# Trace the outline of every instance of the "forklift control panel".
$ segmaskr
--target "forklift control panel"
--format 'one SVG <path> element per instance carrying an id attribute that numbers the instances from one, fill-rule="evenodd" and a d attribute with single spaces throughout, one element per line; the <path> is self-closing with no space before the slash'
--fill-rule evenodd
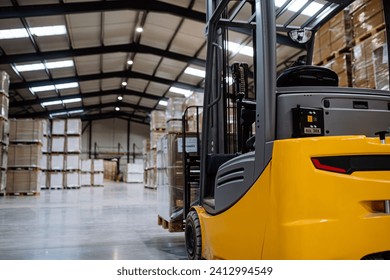
<path id="1" fill-rule="evenodd" d="M 298 105 L 297 107 L 292 109 L 293 117 L 293 133 L 292 137 L 295 138 L 301 137 L 305 137 L 324 136 L 324 123 L 323 108 L 315 108 L 301 107 Z"/>

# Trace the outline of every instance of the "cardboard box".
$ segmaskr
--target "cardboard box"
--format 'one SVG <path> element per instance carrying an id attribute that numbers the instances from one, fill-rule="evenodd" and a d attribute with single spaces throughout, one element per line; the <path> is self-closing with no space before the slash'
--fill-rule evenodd
<path id="1" fill-rule="evenodd" d="M 3 118 L 8 118 L 9 108 L 9 97 L 2 93 L 0 93 L 0 116 Z"/>
<path id="2" fill-rule="evenodd" d="M 42 146 L 39 144 L 10 144 L 8 152 L 8 168 L 40 168 L 41 164 L 42 150 Z"/>
<path id="3" fill-rule="evenodd" d="M 7 169 L 8 165 L 8 147 L 4 145 L 0 145 L 0 168 L 3 169 Z"/>
<path id="4" fill-rule="evenodd" d="M 0 118 L 0 142 L 7 145 L 9 144 L 9 124 L 8 120 Z"/>
<path id="5" fill-rule="evenodd" d="M 349 53 L 345 53 L 338 56 L 334 59 L 333 59 L 323 66 L 332 70 L 338 75 L 339 79 L 339 86 L 342 87 L 351 87 L 352 85 L 352 73 L 351 56 Z"/>
<path id="6" fill-rule="evenodd" d="M 9 85 L 10 81 L 9 76 L 5 71 L 1 71 L 0 74 L 0 93 L 4 94 L 4 95 L 8 96 L 9 89 Z"/>
<path id="7" fill-rule="evenodd" d="M 37 142 L 42 143 L 43 139 L 43 127 L 41 119 L 9 119 L 9 138 L 11 142 L 17 142 L 26 143 Z"/>
<path id="8" fill-rule="evenodd" d="M 64 155 L 62 154 L 52 154 L 50 158 L 50 169 L 53 170 L 64 170 Z"/>
<path id="9" fill-rule="evenodd" d="M 144 178 L 144 174 L 142 173 L 125 173 L 124 181 L 128 183 L 142 183 Z"/>
<path id="10" fill-rule="evenodd" d="M 104 174 L 102 173 L 93 173 L 92 176 L 92 185 L 97 186 L 104 186 Z"/>
<path id="11" fill-rule="evenodd" d="M 42 152 L 45 153 L 49 153 L 50 151 L 49 140 L 48 136 L 43 136 L 42 141 Z"/>
<path id="12" fill-rule="evenodd" d="M 92 172 L 104 172 L 104 163 L 103 159 L 94 159 L 93 162 L 93 167 Z"/>
<path id="13" fill-rule="evenodd" d="M 78 154 L 68 154 L 66 155 L 65 156 L 65 169 L 68 170 L 80 170 L 80 155 Z"/>
<path id="14" fill-rule="evenodd" d="M 47 189 L 48 187 L 47 177 L 47 173 L 45 172 L 40 172 L 40 189 Z"/>
<path id="15" fill-rule="evenodd" d="M 6 193 L 12 194 L 19 193 L 38 193 L 40 189 L 40 171 L 36 170 L 7 170 L 7 182 Z"/>
<path id="16" fill-rule="evenodd" d="M 65 137 L 63 136 L 52 136 L 51 143 L 51 152 L 60 153 L 64 153 L 65 151 Z"/>
<path id="17" fill-rule="evenodd" d="M 5 191 L 7 183 L 7 171 L 5 170 L 0 170 L 0 193 L 2 193 L 2 195 Z"/>
<path id="18" fill-rule="evenodd" d="M 52 129 L 51 131 L 52 135 L 65 135 L 66 120 L 60 119 L 54 119 L 52 122 Z"/>
<path id="19" fill-rule="evenodd" d="M 77 171 L 73 171 L 75 172 L 66 172 L 65 175 L 65 187 L 72 188 L 78 188 L 81 186 L 80 181 L 80 173 Z"/>
<path id="20" fill-rule="evenodd" d="M 91 173 L 81 173 L 81 185 L 84 186 L 91 186 L 92 184 L 92 180 L 91 175 L 92 177 Z"/>
<path id="21" fill-rule="evenodd" d="M 79 136 L 67 136 L 66 139 L 66 152 L 74 152 L 81 153 L 81 137 Z"/>
<path id="22" fill-rule="evenodd" d="M 49 175 L 49 186 L 50 188 L 59 189 L 63 189 L 64 185 L 63 179 L 64 180 L 62 172 L 50 172 Z"/>
<path id="23" fill-rule="evenodd" d="M 81 119 L 73 119 L 69 118 L 71 119 L 67 119 L 66 128 L 66 134 L 69 135 L 81 135 L 82 127 L 81 129 L 82 124 Z"/>
<path id="24" fill-rule="evenodd" d="M 181 120 L 183 111 L 183 104 L 185 100 L 184 98 L 180 97 L 172 97 L 168 99 L 168 100 L 165 117 L 166 122 L 168 122 L 170 120 Z"/>
<path id="25" fill-rule="evenodd" d="M 81 161 L 81 171 L 84 172 L 92 172 L 92 160 L 90 159 L 85 159 Z"/>
<path id="26" fill-rule="evenodd" d="M 151 112 L 151 119 L 150 128 L 152 131 L 157 130 L 165 130 L 166 126 L 166 118 L 165 111 L 157 110 L 155 110 Z"/>
<path id="27" fill-rule="evenodd" d="M 386 44 L 386 34 L 385 30 L 378 33 L 355 45 L 352 49 L 353 64 L 352 69 L 352 78 L 354 87 L 367 88 L 376 88 L 376 84 L 375 80 L 377 77 L 378 86 L 385 87 L 387 81 L 387 77 L 382 77 L 386 80 L 381 79 L 381 74 L 386 73 L 386 65 L 388 69 L 388 63 L 387 54 L 384 47 Z M 376 69 L 374 66 L 374 57 L 377 61 Z M 381 53 L 380 49 L 384 50 Z"/>
<path id="28" fill-rule="evenodd" d="M 48 170 L 49 168 L 49 158 L 50 158 L 48 154 L 42 154 L 41 159 L 40 168 L 43 170 Z"/>

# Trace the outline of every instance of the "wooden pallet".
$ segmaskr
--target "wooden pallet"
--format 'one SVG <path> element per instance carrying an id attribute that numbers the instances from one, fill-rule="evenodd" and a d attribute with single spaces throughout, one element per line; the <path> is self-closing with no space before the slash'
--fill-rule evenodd
<path id="1" fill-rule="evenodd" d="M 40 195 L 40 192 L 16 192 L 12 193 L 6 193 L 7 196 L 36 196 Z"/>
<path id="2" fill-rule="evenodd" d="M 184 227 L 182 219 L 181 221 L 167 221 L 161 217 L 159 215 L 158 217 L 158 222 L 157 220 L 158 225 L 161 225 L 164 229 L 168 229 L 169 232 L 182 232 L 184 231 Z"/>
<path id="3" fill-rule="evenodd" d="M 324 59 L 316 63 L 317 66 L 321 66 L 326 64 L 335 59 L 341 55 L 344 55 L 350 53 L 351 49 L 350 47 L 345 47 L 339 50 L 335 51 L 334 51 L 328 56 Z"/>
<path id="4" fill-rule="evenodd" d="M 351 42 L 353 46 L 354 46 L 377 34 L 386 28 L 386 27 L 385 23 L 383 23 L 379 25 L 366 33 L 358 37 L 353 39 Z"/>

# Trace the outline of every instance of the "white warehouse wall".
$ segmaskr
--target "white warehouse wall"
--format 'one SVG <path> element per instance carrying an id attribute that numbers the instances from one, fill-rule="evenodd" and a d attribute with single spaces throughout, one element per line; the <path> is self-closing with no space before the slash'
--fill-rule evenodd
<path id="1" fill-rule="evenodd" d="M 91 127 L 88 121 L 84 121 L 82 125 L 83 129 L 82 140 L 82 158 L 89 158 L 90 129 L 92 129 L 91 140 L 91 150 L 92 158 L 94 158 L 94 145 L 97 144 L 97 152 L 99 153 L 98 158 L 109 157 L 113 157 L 118 150 L 118 144 L 119 142 L 121 147 L 120 152 L 125 154 L 121 155 L 120 166 L 121 171 L 124 171 L 125 164 L 127 163 L 127 154 L 128 120 L 114 119 L 95 120 L 91 121 Z M 136 161 L 141 163 L 142 155 L 143 140 L 149 138 L 150 134 L 149 126 L 133 122 L 130 122 L 130 137 L 129 135 L 130 143 L 130 162 L 133 162 L 133 144 L 136 144 L 135 154 L 136 152 Z"/>

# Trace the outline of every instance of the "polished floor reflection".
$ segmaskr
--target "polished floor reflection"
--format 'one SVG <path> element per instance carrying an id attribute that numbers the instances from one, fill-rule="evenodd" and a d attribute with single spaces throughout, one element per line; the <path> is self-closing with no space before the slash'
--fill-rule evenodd
<path id="1" fill-rule="evenodd" d="M 49 259 L 60 260 L 132 260 L 185 259 L 184 238 L 184 233 L 170 233 L 157 225 L 157 196 L 155 190 L 145 189 L 142 184 L 134 184 L 118 183 L 107 181 L 104 187 L 85 187 L 73 190 L 42 190 L 39 196 L 24 196 L 16 197 L 10 196 L 0 197 L 0 259 L 17 260 L 27 260 L 32 259 L 45 260 Z"/>

